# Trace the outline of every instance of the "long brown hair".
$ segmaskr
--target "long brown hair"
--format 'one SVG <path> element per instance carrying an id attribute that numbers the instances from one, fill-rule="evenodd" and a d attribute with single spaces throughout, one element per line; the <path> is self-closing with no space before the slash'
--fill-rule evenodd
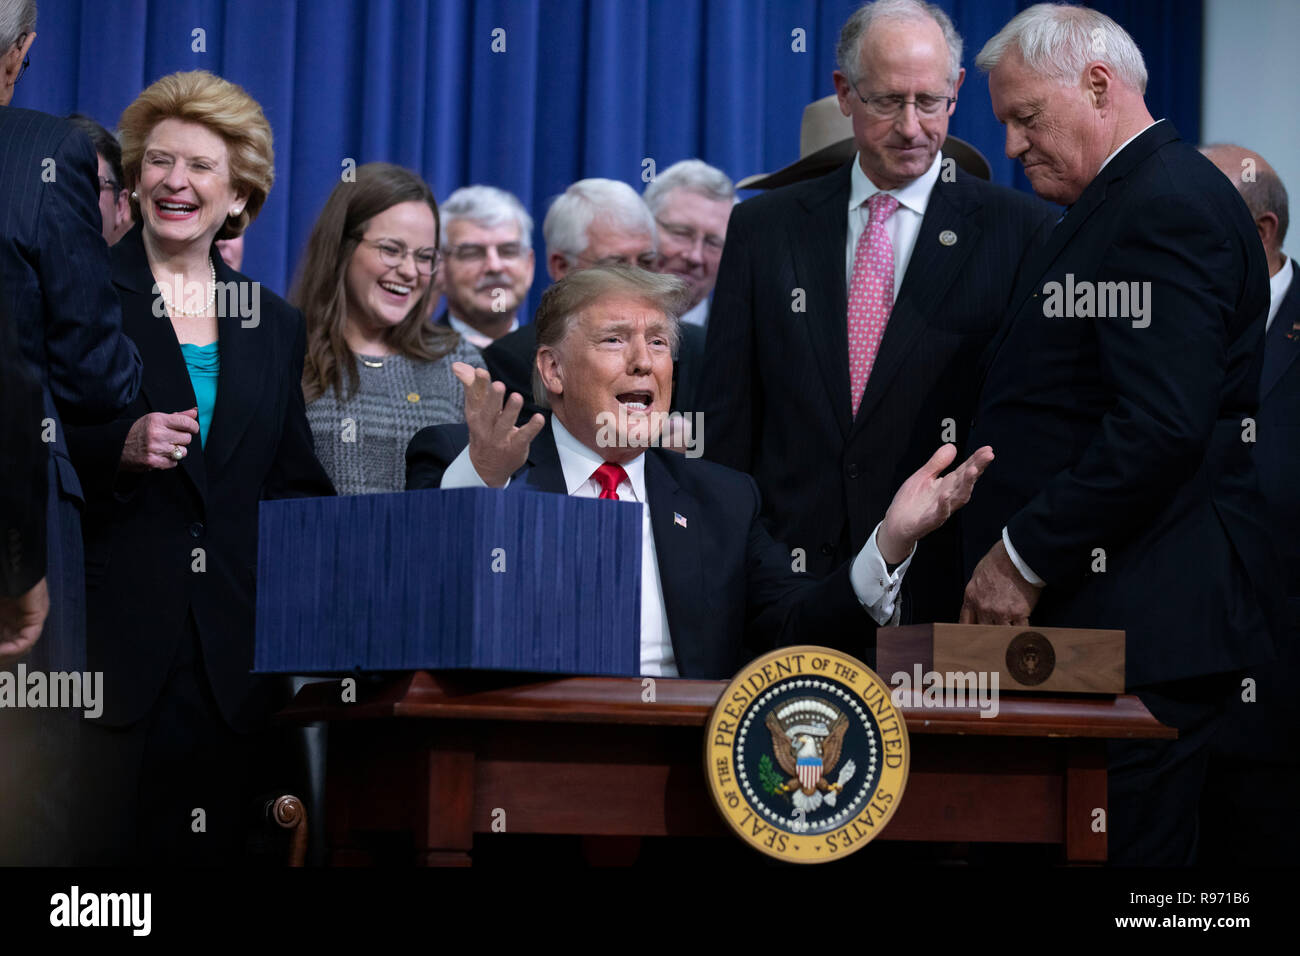
<path id="1" fill-rule="evenodd" d="M 417 173 L 389 163 L 368 163 L 356 168 L 354 181 L 340 182 L 332 192 L 313 227 L 290 299 L 304 313 L 307 331 L 303 383 L 305 400 L 310 404 L 332 387 L 343 401 L 360 387 L 356 361 L 344 337 L 346 318 L 346 271 L 366 226 L 373 217 L 398 204 L 411 201 L 426 203 L 434 213 L 436 236 L 440 230 L 437 204 L 431 189 Z M 388 342 L 398 353 L 417 360 L 436 361 L 451 352 L 459 342 L 459 334 L 429 321 L 430 308 L 436 293 L 432 276 L 426 288 L 403 321 L 388 332 Z"/>

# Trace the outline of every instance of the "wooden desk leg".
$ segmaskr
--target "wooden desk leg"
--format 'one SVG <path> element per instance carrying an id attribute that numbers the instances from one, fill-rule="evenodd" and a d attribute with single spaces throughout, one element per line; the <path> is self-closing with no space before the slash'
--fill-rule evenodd
<path id="1" fill-rule="evenodd" d="M 472 822 L 473 818 L 475 765 L 473 749 L 468 740 L 443 736 L 424 753 L 423 793 L 413 809 L 418 815 L 412 828 L 417 842 L 417 864 L 425 866 L 470 866 L 473 835 Z"/>
<path id="2" fill-rule="evenodd" d="M 1076 739 L 1068 743 L 1065 788 L 1064 812 L 1065 856 L 1069 865 L 1106 863 L 1107 855 L 1107 835 L 1105 829 L 1097 830 L 1098 809 L 1108 815 L 1107 792 L 1106 748 L 1104 740 Z"/>

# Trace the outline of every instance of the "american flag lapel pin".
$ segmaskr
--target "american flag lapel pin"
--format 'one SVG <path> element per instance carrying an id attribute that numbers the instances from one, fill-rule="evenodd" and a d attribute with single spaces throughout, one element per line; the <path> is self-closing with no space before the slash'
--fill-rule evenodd
<path id="1" fill-rule="evenodd" d="M 683 528 L 687 528 L 687 519 L 682 515 L 680 513 L 674 512 L 674 524 Z"/>

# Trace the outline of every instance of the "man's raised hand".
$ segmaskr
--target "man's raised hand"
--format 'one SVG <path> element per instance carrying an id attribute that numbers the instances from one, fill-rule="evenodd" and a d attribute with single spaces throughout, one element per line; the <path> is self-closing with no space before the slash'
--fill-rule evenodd
<path id="1" fill-rule="evenodd" d="M 969 501 L 976 481 L 995 457 L 990 446 L 981 447 L 960 466 L 945 476 L 941 474 L 956 458 L 956 446 L 946 443 L 936 451 L 929 461 L 909 477 L 898 490 L 888 508 L 877 537 L 877 545 L 887 563 L 898 564 L 905 560 L 916 542 L 939 527 L 957 510 Z"/>
<path id="2" fill-rule="evenodd" d="M 504 383 L 492 381 L 487 371 L 456 361 L 452 366 L 453 372 L 464 388 L 465 398 L 464 412 L 469 434 L 469 458 L 480 478 L 490 487 L 503 487 L 513 473 L 526 463 L 531 442 L 545 425 L 545 418 L 537 413 L 521 427 L 514 425 L 524 404 L 521 394 L 511 393 L 507 399 Z"/>

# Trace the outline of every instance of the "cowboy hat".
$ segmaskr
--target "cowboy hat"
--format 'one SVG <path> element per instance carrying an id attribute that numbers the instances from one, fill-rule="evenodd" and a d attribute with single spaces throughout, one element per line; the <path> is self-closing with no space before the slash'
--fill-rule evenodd
<path id="1" fill-rule="evenodd" d="M 736 184 L 737 189 L 770 189 L 827 174 L 850 160 L 857 152 L 850 118 L 842 115 L 835 94 L 817 100 L 805 107 L 801 123 L 799 160 L 775 172 L 746 177 Z M 952 158 L 965 172 L 982 179 L 990 180 L 991 166 L 978 149 L 963 140 L 951 135 L 946 138 L 941 150 L 944 156 Z"/>

